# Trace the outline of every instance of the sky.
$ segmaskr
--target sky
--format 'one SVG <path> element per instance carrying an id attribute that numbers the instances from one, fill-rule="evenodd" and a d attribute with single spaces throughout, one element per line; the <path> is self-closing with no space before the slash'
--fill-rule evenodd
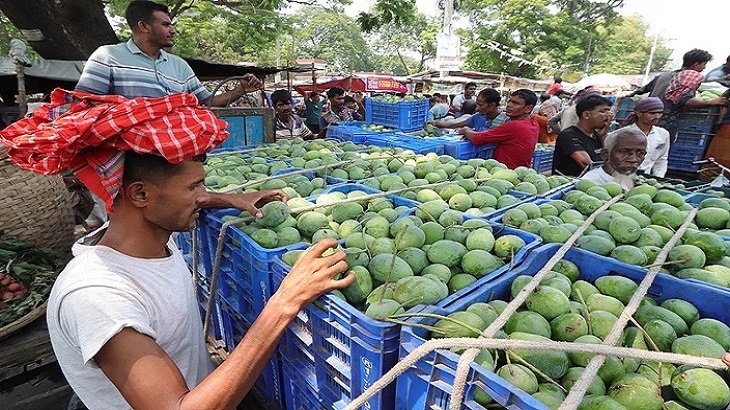
<path id="1" fill-rule="evenodd" d="M 685 0 L 625 0 L 624 5 L 619 11 L 623 15 L 639 14 L 649 25 L 649 35 L 654 35 L 658 33 L 661 38 L 666 40 L 665 44 L 675 52 L 671 56 L 674 65 L 678 68 L 681 64 L 681 59 L 683 54 L 693 48 L 700 48 L 708 51 L 715 57 L 708 65 L 708 70 L 721 65 L 730 53 L 730 42 L 722 27 L 727 27 L 728 22 L 727 18 L 730 14 L 730 0 L 693 0 L 689 2 Z M 427 15 L 438 15 L 437 0 L 416 0 L 417 8 Z M 371 0 L 355 2 L 346 8 L 346 14 L 356 16 L 359 12 L 367 10 L 374 1 Z"/>

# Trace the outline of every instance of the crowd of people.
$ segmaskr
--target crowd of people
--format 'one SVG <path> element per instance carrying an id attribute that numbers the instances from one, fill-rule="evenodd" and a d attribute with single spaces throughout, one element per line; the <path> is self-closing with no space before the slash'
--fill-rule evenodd
<path id="1" fill-rule="evenodd" d="M 348 96 L 342 88 L 332 88 L 323 96 L 315 92 L 304 95 L 298 112 L 291 93 L 282 89 L 266 96 L 258 79 L 250 74 L 230 92 L 214 95 L 207 91 L 184 60 L 164 50 L 174 44 L 175 29 L 165 5 L 139 0 L 130 2 L 125 15 L 133 37 L 125 43 L 100 47 L 88 60 L 75 92 L 65 94 L 56 109 L 70 102 L 77 109 L 92 107 L 106 96 L 110 109 L 124 105 L 124 98 L 145 97 L 144 115 L 156 115 L 169 127 L 163 130 L 143 129 L 122 143 L 104 141 L 99 135 L 71 147 L 46 135 L 49 148 L 43 155 L 69 158 L 81 182 L 93 181 L 90 187 L 109 211 L 109 221 L 74 245 L 74 258 L 57 278 L 49 300 L 47 320 L 53 348 L 66 379 L 80 399 L 70 409 L 169 408 L 234 408 L 248 392 L 269 359 L 283 333 L 301 309 L 323 293 L 351 285 L 355 276 L 347 268 L 345 252 L 324 253 L 338 244 L 332 239 L 321 241 L 301 255 L 282 284 L 225 363 L 214 369 L 206 350 L 198 308 L 187 266 L 171 240 L 172 233 L 192 228 L 202 208 L 219 207 L 239 208 L 261 219 L 260 207 L 271 201 L 287 201 L 287 194 L 280 190 L 230 195 L 208 192 L 203 185 L 205 151 L 223 135 L 221 123 L 213 115 L 186 119 L 153 107 L 168 107 L 185 92 L 196 96 L 195 106 L 181 107 L 199 114 L 197 103 L 221 106 L 240 99 L 252 106 L 269 97 L 276 114 L 276 138 L 314 138 L 323 136 L 329 126 L 345 121 L 363 119 L 364 107 L 361 93 Z M 700 49 L 686 53 L 682 69 L 661 75 L 635 93 L 650 93 L 616 131 L 610 132 L 613 102 L 592 86 L 569 95 L 558 78 L 542 96 L 524 88 L 510 92 L 501 110 L 502 94 L 490 87 L 477 92 L 477 84 L 470 83 L 450 102 L 448 96 L 431 95 L 428 125 L 456 129 L 460 135 L 477 145 L 496 143 L 494 158 L 511 168 L 530 167 L 535 147 L 543 133 L 556 135 L 553 172 L 602 182 L 615 181 L 628 190 L 635 184 L 637 170 L 662 177 L 667 170 L 667 153 L 675 135 L 678 115 L 687 107 L 727 105 L 727 97 L 703 101 L 693 97 L 702 79 L 700 73 L 712 56 Z M 709 73 L 716 81 L 729 81 L 730 59 Z M 730 118 L 725 114 L 721 130 L 730 140 Z M 22 120 L 18 127 L 31 127 L 35 122 Z M 136 121 L 125 110 L 126 121 Z"/>

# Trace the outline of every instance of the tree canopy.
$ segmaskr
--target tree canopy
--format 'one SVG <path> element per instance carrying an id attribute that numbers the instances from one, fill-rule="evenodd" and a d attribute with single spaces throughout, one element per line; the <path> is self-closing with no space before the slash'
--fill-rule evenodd
<path id="1" fill-rule="evenodd" d="M 623 0 L 463 0 L 459 12 L 468 17 L 470 22 L 469 30 L 461 30 L 462 36 L 467 39 L 469 50 L 466 60 L 466 66 L 471 69 L 493 72 L 500 72 L 527 77 L 541 77 L 559 74 L 569 79 L 578 79 L 582 72 L 592 73 L 606 71 L 618 74 L 638 73 L 642 71 L 648 60 L 651 42 L 646 35 L 647 26 L 636 17 L 623 18 L 616 11 L 623 4 Z M 653 66 L 660 67 L 665 63 L 670 51 L 660 46 Z"/>
<path id="2" fill-rule="evenodd" d="M 381 70 L 399 75 L 407 75 L 425 70 L 436 54 L 436 38 L 441 26 L 441 18 L 425 16 L 416 9 L 415 0 L 374 0 L 370 8 L 354 19 L 344 13 L 344 7 L 353 0 L 158 0 L 168 5 L 178 31 L 173 52 L 182 56 L 227 63 L 252 62 L 260 65 L 289 64 L 300 58 L 326 59 L 330 69 L 341 72 Z M 460 0 L 455 3 L 455 21 L 467 25 L 456 28 L 468 50 L 464 68 L 534 78 L 542 78 L 558 74 L 569 80 L 576 80 L 584 73 L 610 72 L 618 74 L 642 73 L 645 69 L 653 41 L 647 34 L 648 25 L 636 16 L 622 17 L 616 12 L 624 0 Z M 0 7 L 5 14 L 0 16 L 0 52 L 6 53 L 9 39 L 21 36 L 16 27 L 43 26 L 43 20 L 60 13 L 63 18 L 53 40 L 41 47 L 32 44 L 43 57 L 76 59 L 93 51 L 96 46 L 114 41 L 114 32 L 121 41 L 132 35 L 121 17 L 130 0 L 65 0 L 62 6 L 53 0 L 27 0 L 36 5 L 46 5 L 42 13 L 32 13 L 10 0 L 0 0 Z M 115 25 L 97 30 L 83 30 L 85 38 L 66 45 L 63 36 L 78 37 L 80 30 L 69 17 L 78 7 L 95 5 L 103 6 Z M 671 52 L 659 41 L 651 69 L 661 69 Z M 78 51 L 54 50 L 55 43 Z M 86 26 L 99 19 L 85 19 Z"/>

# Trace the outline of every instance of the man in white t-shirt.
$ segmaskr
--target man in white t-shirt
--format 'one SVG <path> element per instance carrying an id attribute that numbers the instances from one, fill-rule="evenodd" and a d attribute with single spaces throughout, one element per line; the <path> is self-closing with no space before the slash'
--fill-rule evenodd
<path id="1" fill-rule="evenodd" d="M 463 94 L 456 95 L 452 100 L 451 109 L 454 113 L 461 113 L 461 109 L 465 101 L 471 100 L 476 101 L 476 94 L 477 84 L 473 82 L 468 82 L 465 86 Z"/>
<path id="2" fill-rule="evenodd" d="M 257 207 L 264 201 L 274 199 L 287 200 L 282 191 L 269 191 L 247 196 L 229 196 L 207 193 L 203 186 L 204 174 L 201 156 L 172 165 L 161 157 L 128 151 L 125 155 L 122 188 L 115 198 L 109 223 L 74 246 L 74 258 L 58 277 L 49 299 L 47 321 L 55 354 L 70 385 L 89 409 L 212 409 L 235 408 L 249 391 L 276 347 L 285 328 L 302 308 L 326 291 L 348 286 L 355 277 L 351 274 L 337 281 L 334 277 L 348 269 L 343 251 L 322 258 L 323 251 L 338 245 L 334 239 L 321 241 L 302 255 L 245 336 L 223 365 L 214 370 L 206 349 L 196 300 L 185 261 L 169 239 L 173 232 L 191 229 L 201 208 L 237 206 L 261 217 Z"/>
<path id="3" fill-rule="evenodd" d="M 592 180 L 600 185 L 614 181 L 619 183 L 626 192 L 631 189 L 637 184 L 636 172 L 646 157 L 647 140 L 644 134 L 639 130 L 627 127 L 618 130 L 608 135 L 605 140 L 601 155 L 604 161 L 602 166 L 586 173 L 581 179 Z"/>

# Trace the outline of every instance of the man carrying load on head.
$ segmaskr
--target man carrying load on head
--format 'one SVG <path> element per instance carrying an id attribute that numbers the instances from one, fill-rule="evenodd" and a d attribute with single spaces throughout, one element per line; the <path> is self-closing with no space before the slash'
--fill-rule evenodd
<path id="1" fill-rule="evenodd" d="M 197 302 L 187 265 L 170 238 L 173 232 L 191 229 L 203 207 L 236 207 L 262 218 L 258 206 L 273 200 L 287 200 L 286 193 L 278 190 L 239 195 L 227 195 L 205 192 L 202 161 L 206 152 L 226 139 L 225 123 L 198 105 L 195 96 L 183 93 L 157 98 L 127 100 L 119 96 L 99 96 L 55 90 L 50 103 L 38 109 L 33 117 L 16 122 L 0 133 L 0 142 L 8 148 L 8 156 L 22 168 L 46 175 L 73 170 L 78 178 L 103 200 L 110 213 L 110 222 L 73 245 L 74 257 L 56 280 L 48 302 L 47 321 L 54 352 L 69 384 L 89 409 L 206 409 L 235 408 L 254 384 L 286 328 L 301 309 L 325 292 L 350 285 L 355 276 L 334 279 L 348 268 L 343 251 L 324 258 L 322 252 L 338 244 L 333 239 L 322 241 L 303 254 L 226 362 L 214 370 L 206 348 Z"/>

